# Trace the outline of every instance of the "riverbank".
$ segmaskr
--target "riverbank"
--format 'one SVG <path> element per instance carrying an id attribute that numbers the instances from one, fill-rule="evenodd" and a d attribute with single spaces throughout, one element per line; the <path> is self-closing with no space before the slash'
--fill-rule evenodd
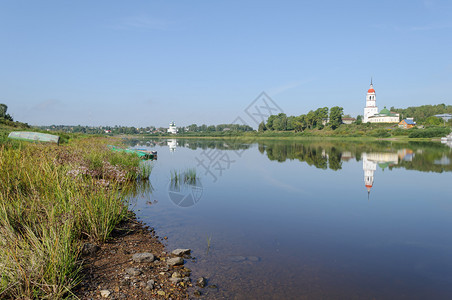
<path id="1" fill-rule="evenodd" d="M 83 256 L 83 279 L 74 292 L 79 299 L 92 299 L 102 297 L 113 299 L 152 299 L 161 298 L 184 299 L 188 298 L 187 287 L 192 285 L 189 280 L 190 270 L 183 266 L 168 267 L 167 262 L 172 256 L 165 248 L 162 242 L 163 238 L 157 236 L 153 228 L 149 228 L 136 220 L 133 214 L 129 218 L 119 224 L 112 233 L 111 238 L 100 246 L 88 245 Z M 147 259 L 140 261 L 133 258 L 141 254 L 145 258 L 144 252 L 152 254 L 153 260 Z M 176 271 L 187 279 L 180 278 L 180 282 L 176 282 L 172 276 Z"/>
<path id="2" fill-rule="evenodd" d="M 78 286 L 89 289 L 91 278 L 81 276 L 88 274 L 83 270 L 92 269 L 88 258 L 83 258 L 82 254 L 87 252 L 86 245 L 100 245 L 100 249 L 108 249 L 109 243 L 125 243 L 123 239 L 115 234 L 131 226 L 139 228 L 128 210 L 127 196 L 137 191 L 137 182 L 148 179 L 151 169 L 150 165 L 142 164 L 138 157 L 124 153 L 110 152 L 106 143 L 113 143 L 113 139 L 97 138 L 82 138 L 62 146 L 45 144 L 17 143 L 0 145 L 0 246 L 0 298 L 5 299 L 57 299 L 76 296 L 73 291 L 81 291 Z M 164 261 L 163 246 L 153 239 L 154 248 L 160 251 L 156 256 L 158 261 Z M 130 237 L 137 237 L 139 232 L 144 239 L 148 239 L 144 229 L 126 231 Z M 176 294 L 183 298 L 185 286 L 181 285 Z M 155 295 L 160 295 L 159 290 L 156 285 Z M 106 265 L 110 264 L 107 259 L 112 257 L 107 255 Z M 103 260 L 99 257 L 93 264 Z M 138 250 L 131 248 L 130 253 Z"/>

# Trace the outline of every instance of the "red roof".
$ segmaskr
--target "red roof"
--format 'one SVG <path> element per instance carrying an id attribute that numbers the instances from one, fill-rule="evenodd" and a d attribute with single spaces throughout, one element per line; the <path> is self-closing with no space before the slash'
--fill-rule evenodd
<path id="1" fill-rule="evenodd" d="M 371 87 L 368 91 L 368 93 L 375 93 L 375 90 L 372 88 Z"/>

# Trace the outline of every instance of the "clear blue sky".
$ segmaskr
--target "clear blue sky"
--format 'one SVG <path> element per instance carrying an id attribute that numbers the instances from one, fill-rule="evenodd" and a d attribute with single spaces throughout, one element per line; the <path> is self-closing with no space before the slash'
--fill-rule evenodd
<path id="1" fill-rule="evenodd" d="M 178 125 L 230 123 L 264 90 L 289 115 L 298 115 L 320 107 L 342 106 L 345 112 L 354 116 L 362 113 L 371 75 L 377 94 L 377 104 L 381 110 L 385 106 L 405 107 L 425 104 L 452 103 L 452 1 L 396 1 L 133 1 L 0 0 L 0 103 L 8 104 L 8 111 L 17 120 L 36 125 L 64 124 L 87 125 L 167 126 L 173 119 Z"/>

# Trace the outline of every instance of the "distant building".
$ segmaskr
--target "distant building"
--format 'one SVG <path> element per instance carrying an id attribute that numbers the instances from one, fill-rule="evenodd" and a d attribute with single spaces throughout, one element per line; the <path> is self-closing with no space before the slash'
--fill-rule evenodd
<path id="1" fill-rule="evenodd" d="M 408 129 L 412 128 L 416 126 L 416 124 L 412 118 L 408 118 L 403 120 L 398 124 L 398 127 L 404 129 Z"/>
<path id="2" fill-rule="evenodd" d="M 177 128 L 174 122 L 171 122 L 169 126 L 169 130 L 168 128 L 167 132 L 173 134 L 177 134 Z"/>
<path id="3" fill-rule="evenodd" d="M 448 122 L 451 118 L 452 120 L 452 114 L 437 114 L 439 115 L 435 115 L 435 117 L 441 118 L 446 122 Z"/>
<path id="4" fill-rule="evenodd" d="M 367 93 L 366 100 L 366 106 L 364 109 L 364 114 L 363 123 L 399 123 L 399 114 L 390 111 L 385 108 L 378 113 L 378 108 L 376 105 L 376 93 L 373 87 L 372 80 L 371 81 L 370 87 Z"/>
<path id="5" fill-rule="evenodd" d="M 343 124 L 347 124 L 349 125 L 355 122 L 357 120 L 354 118 L 342 118 L 342 122 Z"/>

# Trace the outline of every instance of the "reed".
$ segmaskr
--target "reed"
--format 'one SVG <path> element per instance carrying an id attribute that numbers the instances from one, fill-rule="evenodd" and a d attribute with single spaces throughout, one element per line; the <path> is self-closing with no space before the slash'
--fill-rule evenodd
<path id="1" fill-rule="evenodd" d="M 78 282 L 80 267 L 78 263 L 80 250 L 84 240 L 88 240 L 98 243 L 105 241 L 117 224 L 127 216 L 127 194 L 136 184 L 136 180 L 141 176 L 149 176 L 151 169 L 140 169 L 140 161 L 136 156 L 123 153 L 112 153 L 106 146 L 107 141 L 100 139 L 82 139 L 64 146 L 33 144 L 28 144 L 24 147 L 0 146 L 0 214 L 0 298 L 23 299 L 58 299 L 70 296 L 71 291 Z"/>
<path id="2" fill-rule="evenodd" d="M 195 184 L 197 179 L 196 170 L 195 168 L 187 168 L 184 173 L 184 182 L 190 184 Z"/>

